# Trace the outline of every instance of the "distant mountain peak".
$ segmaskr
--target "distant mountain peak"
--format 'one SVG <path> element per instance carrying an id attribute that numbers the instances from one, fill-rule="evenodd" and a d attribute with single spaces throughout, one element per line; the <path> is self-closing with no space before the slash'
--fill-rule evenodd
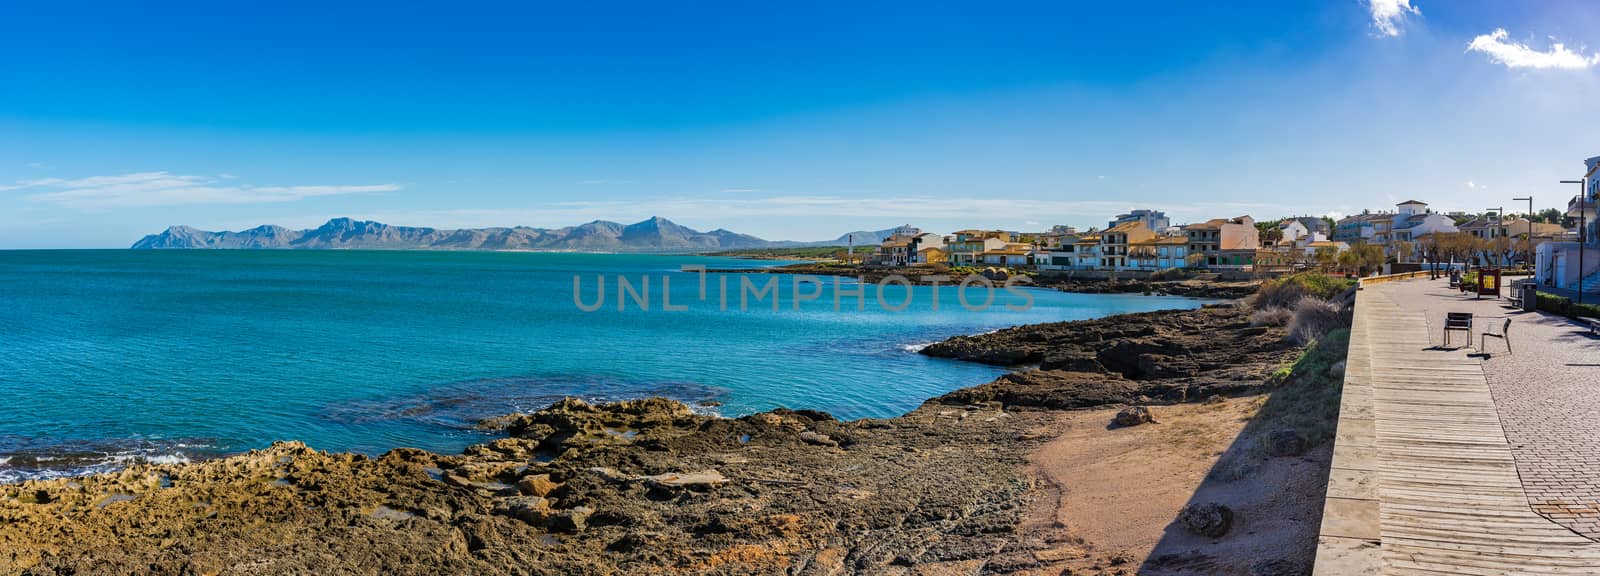
<path id="1" fill-rule="evenodd" d="M 552 230 L 527 227 L 444 230 L 431 228 L 397 226 L 346 217 L 332 218 L 316 229 L 292 230 L 273 225 L 263 225 L 242 231 L 208 232 L 185 226 L 173 226 L 161 233 L 147 236 L 132 245 L 134 249 L 384 249 L 495 250 L 688 253 L 732 249 L 783 246 L 795 243 L 774 243 L 752 236 L 733 233 L 722 229 L 708 233 L 681 226 L 663 217 L 655 216 L 630 225 L 597 219 L 583 225 Z"/>

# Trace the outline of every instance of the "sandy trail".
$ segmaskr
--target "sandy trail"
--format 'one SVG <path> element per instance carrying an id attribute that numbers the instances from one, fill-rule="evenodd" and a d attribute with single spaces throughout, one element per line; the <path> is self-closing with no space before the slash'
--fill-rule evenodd
<path id="1" fill-rule="evenodd" d="M 1056 574 L 1065 567 L 1077 574 L 1249 573 L 1250 567 L 1274 561 L 1289 573 L 1297 573 L 1313 557 L 1329 454 L 1326 445 L 1299 457 L 1266 459 L 1232 481 L 1208 476 L 1225 454 L 1245 455 L 1258 432 L 1246 426 L 1268 396 L 1253 396 L 1212 404 L 1193 404 L 1151 408 L 1157 423 L 1128 428 L 1107 428 L 1117 410 L 1110 408 L 1064 413 L 1059 419 L 1059 436 L 1030 455 L 1030 468 L 1046 482 L 1046 495 L 1039 499 L 1030 513 L 1027 530 L 1045 542 L 1034 556 L 1047 564 L 1036 573 Z M 1217 501 L 1235 509 L 1235 525 L 1231 532 L 1216 540 L 1193 535 L 1173 523 L 1179 512 L 1190 501 Z"/>

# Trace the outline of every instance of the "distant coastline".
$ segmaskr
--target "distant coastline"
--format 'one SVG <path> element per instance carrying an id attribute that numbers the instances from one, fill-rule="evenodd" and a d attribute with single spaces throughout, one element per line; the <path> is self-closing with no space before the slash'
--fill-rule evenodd
<path id="1" fill-rule="evenodd" d="M 287 249 L 310 250 L 347 249 L 524 251 L 538 252 L 695 254 L 731 250 L 815 249 L 828 250 L 850 242 L 875 243 L 891 231 L 852 232 L 833 240 L 814 242 L 772 241 L 723 229 L 702 232 L 657 216 L 630 225 L 602 220 L 560 228 L 510 227 L 447 229 L 390 225 L 385 223 L 337 217 L 316 228 L 296 230 L 270 224 L 239 231 L 206 231 L 187 226 L 172 226 L 159 233 L 147 235 L 131 245 L 130 249 Z"/>

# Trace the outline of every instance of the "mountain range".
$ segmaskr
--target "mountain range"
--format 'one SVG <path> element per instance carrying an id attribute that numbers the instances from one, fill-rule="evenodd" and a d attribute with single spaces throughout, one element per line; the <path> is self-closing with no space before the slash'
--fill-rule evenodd
<path id="1" fill-rule="evenodd" d="M 160 233 L 146 236 L 132 245 L 131 249 L 406 249 L 567 251 L 590 252 L 695 252 L 737 249 L 845 245 L 853 240 L 857 246 L 876 244 L 892 230 L 852 232 L 834 241 L 808 242 L 771 241 L 722 229 L 703 232 L 679 225 L 661 217 L 655 217 L 630 225 L 601 220 L 581 225 L 554 229 L 525 227 L 465 229 L 442 229 L 388 225 L 380 222 L 335 218 L 315 229 L 293 230 L 279 226 L 265 225 L 241 231 L 210 232 L 184 226 L 173 226 Z"/>

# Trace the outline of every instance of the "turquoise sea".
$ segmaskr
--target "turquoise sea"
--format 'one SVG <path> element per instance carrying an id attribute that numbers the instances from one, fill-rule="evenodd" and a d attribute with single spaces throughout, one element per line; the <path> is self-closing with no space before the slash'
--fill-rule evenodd
<path id="1" fill-rule="evenodd" d="M 876 301 L 876 287 L 867 287 L 865 311 L 850 297 L 834 310 L 832 278 L 822 279 L 821 297 L 792 308 L 794 276 L 779 276 L 780 308 L 761 301 L 739 311 L 740 278 L 762 283 L 768 275 L 729 274 L 729 310 L 718 305 L 719 274 L 707 275 L 707 300 L 700 300 L 699 275 L 677 271 L 686 263 L 726 269 L 779 263 L 708 257 L 529 253 L 344 251 L 0 251 L 0 481 L 107 469 L 133 460 L 187 460 L 258 448 L 280 439 L 304 440 L 315 448 L 376 454 L 402 445 L 451 452 L 487 438 L 471 426 L 478 418 L 536 409 L 566 395 L 602 401 L 662 394 L 691 403 L 721 402 L 714 410 L 730 417 L 781 406 L 825 410 L 844 418 L 897 416 L 937 394 L 991 380 L 1003 369 L 918 356 L 917 347 L 951 336 L 1024 324 L 1201 305 L 1200 300 L 1134 295 L 1083 295 L 1028 288 L 1033 307 L 1008 311 L 1021 297 L 1001 291 L 987 311 L 968 311 L 956 302 L 956 287 L 941 287 L 936 311 L 931 287 L 913 287 L 905 311 L 884 311 Z M 649 277 L 652 310 L 617 310 L 616 279 L 621 274 L 637 288 Z M 608 298 L 600 310 L 582 312 L 573 299 L 575 275 L 582 283 L 584 303 L 593 302 L 599 276 L 606 277 Z M 661 280 L 671 276 L 671 303 L 687 310 L 661 310 Z M 897 307 L 907 296 L 905 287 L 884 287 L 885 300 Z M 971 289 L 971 303 L 984 301 L 981 289 Z"/>

